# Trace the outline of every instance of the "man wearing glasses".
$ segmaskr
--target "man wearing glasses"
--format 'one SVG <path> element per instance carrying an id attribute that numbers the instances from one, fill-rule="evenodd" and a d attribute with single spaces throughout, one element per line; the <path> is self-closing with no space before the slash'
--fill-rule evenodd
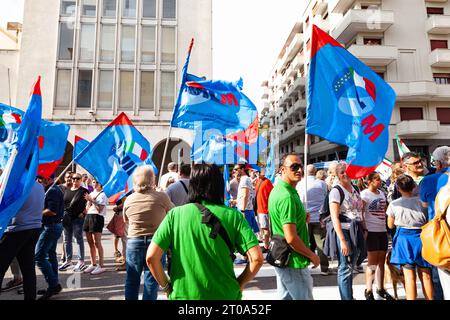
<path id="1" fill-rule="evenodd" d="M 408 152 L 403 155 L 401 159 L 403 169 L 407 175 L 411 176 L 417 185 L 419 185 L 425 174 L 425 167 L 422 159 L 418 153 L 414 152 Z"/>
<path id="2" fill-rule="evenodd" d="M 281 160 L 281 178 L 272 191 L 269 197 L 269 214 L 272 225 L 273 235 L 279 235 L 284 236 L 287 242 L 293 250 L 287 268 L 275 268 L 277 279 L 277 290 L 279 295 L 282 300 L 313 300 L 313 281 L 308 267 L 311 262 L 314 266 L 314 268 L 320 265 L 320 258 L 313 252 L 309 248 L 309 238 L 307 224 L 309 219 L 301 202 L 295 187 L 302 178 L 303 174 L 303 166 L 300 157 L 296 154 L 287 154 Z"/>

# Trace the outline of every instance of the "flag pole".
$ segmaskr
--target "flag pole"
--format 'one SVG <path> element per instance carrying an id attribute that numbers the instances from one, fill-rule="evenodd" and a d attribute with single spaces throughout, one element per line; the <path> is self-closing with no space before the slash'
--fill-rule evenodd
<path id="1" fill-rule="evenodd" d="M 305 135 L 304 154 L 304 167 L 305 193 L 305 204 L 304 202 L 305 211 L 307 211 L 307 204 L 308 200 L 307 191 L 307 168 L 308 162 L 307 164 L 308 158 L 308 145 L 309 135 L 308 135 L 305 130 Z"/>
<path id="2" fill-rule="evenodd" d="M 18 152 L 17 148 L 14 148 L 11 153 L 11 155 L 5 168 L 5 170 L 2 175 L 0 179 L 0 204 L 2 201 L 3 197 L 12 169 L 14 163 L 17 156 Z"/>
<path id="3" fill-rule="evenodd" d="M 187 77 L 187 70 L 193 45 L 194 45 L 194 38 L 192 38 L 188 49 L 188 53 L 185 64 L 183 67 L 182 74 L 181 84 L 180 87 L 177 100 L 174 108 L 172 112 L 172 116 L 171 120 L 167 139 L 163 155 L 163 159 L 161 165 L 160 171 L 159 173 L 158 184 L 160 187 L 160 183 L 166 156 L 167 151 L 169 142 L 171 136 L 172 128 L 172 123 L 175 112 L 175 111 L 179 105 L 181 100 L 181 94 L 183 90 L 183 87 Z"/>
<path id="4" fill-rule="evenodd" d="M 54 187 L 58 181 L 66 172 L 74 162 L 74 160 L 72 160 L 66 167 L 62 172 L 54 181 L 54 182 L 46 192 L 45 195 L 47 195 L 47 194 L 50 190 L 50 189 Z"/>
<path id="5" fill-rule="evenodd" d="M 161 184 L 161 179 L 163 170 L 164 162 L 165 164 L 166 155 L 168 148 L 169 142 L 171 135 L 172 130 L 172 126 L 170 124 L 168 135 L 167 137 L 164 151 L 162 161 L 159 172 L 158 185 L 159 186 L 161 187 L 160 182 Z"/>

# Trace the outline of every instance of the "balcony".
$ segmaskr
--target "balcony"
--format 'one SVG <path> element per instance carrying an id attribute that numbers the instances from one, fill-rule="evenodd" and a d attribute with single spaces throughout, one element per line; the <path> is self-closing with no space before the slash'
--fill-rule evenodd
<path id="1" fill-rule="evenodd" d="M 360 10 L 353 9 L 348 11 L 340 22 L 330 34 L 340 43 L 348 43 L 359 33 L 369 33 L 374 32 L 381 33 L 386 31 L 390 26 L 394 24 L 394 15 L 393 11 L 378 10 L 376 11 L 368 9 Z"/>
<path id="2" fill-rule="evenodd" d="M 435 82 L 429 81 L 418 81 L 416 82 L 390 82 L 389 85 L 393 88 L 396 93 L 398 101 L 421 100 L 425 101 L 430 99 L 437 94 L 437 86 Z"/>
<path id="3" fill-rule="evenodd" d="M 411 120 L 407 121 L 402 121 L 396 124 L 396 133 L 400 136 L 407 137 L 428 136 L 433 135 L 439 133 L 440 122 L 436 120 Z"/>
<path id="4" fill-rule="evenodd" d="M 270 124 L 270 120 L 268 116 L 267 115 L 263 117 L 262 116 L 261 122 L 261 126 L 269 126 Z"/>
<path id="5" fill-rule="evenodd" d="M 299 33 L 297 33 L 293 38 L 286 50 L 287 55 L 287 59 L 288 61 L 292 59 L 299 51 L 302 47 L 304 41 L 304 37 L 303 34 Z"/>
<path id="6" fill-rule="evenodd" d="M 450 49 L 435 49 L 430 53 L 429 58 L 429 62 L 432 67 L 450 67 Z"/>
<path id="7" fill-rule="evenodd" d="M 304 129 L 305 129 L 304 125 L 296 124 L 295 124 L 285 132 L 284 133 L 280 135 L 280 144 L 289 140 L 304 133 Z"/>
<path id="8" fill-rule="evenodd" d="M 302 53 L 301 55 L 299 54 L 293 59 L 291 63 L 291 67 L 295 70 L 299 70 L 304 64 L 304 56 Z"/>
<path id="9" fill-rule="evenodd" d="M 269 111 L 269 112 L 267 116 L 271 119 L 275 119 L 276 115 L 276 112 L 273 110 Z"/>
<path id="10" fill-rule="evenodd" d="M 344 13 L 354 2 L 354 0 L 330 0 L 329 3 L 329 8 L 330 12 L 335 13 Z"/>
<path id="11" fill-rule="evenodd" d="M 261 113 L 265 113 L 269 112 L 269 103 L 265 102 L 263 105 L 263 107 L 261 111 Z"/>
<path id="12" fill-rule="evenodd" d="M 370 66 L 387 66 L 392 62 L 398 59 L 398 51 L 397 47 L 392 46 L 376 45 L 353 45 L 347 50 L 352 54 L 366 64 Z"/>
<path id="13" fill-rule="evenodd" d="M 268 87 L 264 87 L 263 93 L 261 97 L 262 100 L 265 100 L 269 98 L 269 91 Z"/>
<path id="14" fill-rule="evenodd" d="M 294 103 L 293 107 L 294 113 L 301 113 L 305 110 L 307 105 L 307 101 L 304 99 L 299 99 L 298 101 Z"/>
<path id="15" fill-rule="evenodd" d="M 304 77 L 298 77 L 294 82 L 292 86 L 295 89 L 293 90 L 297 90 L 305 86 L 306 84 L 306 78 Z"/>
<path id="16" fill-rule="evenodd" d="M 426 24 L 426 31 L 431 34 L 440 34 L 445 35 L 450 34 L 450 15 L 432 15 L 427 19 Z"/>

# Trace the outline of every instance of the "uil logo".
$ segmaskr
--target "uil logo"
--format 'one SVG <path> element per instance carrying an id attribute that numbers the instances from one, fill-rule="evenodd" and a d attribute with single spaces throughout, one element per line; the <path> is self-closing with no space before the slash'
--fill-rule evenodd
<path id="1" fill-rule="evenodd" d="M 346 114 L 355 117 L 359 117 L 369 113 L 374 109 L 376 101 L 376 88 L 372 81 L 360 75 L 352 68 L 348 68 L 341 72 L 333 81 L 333 90 L 335 95 L 338 100 L 338 106 L 341 111 Z"/>

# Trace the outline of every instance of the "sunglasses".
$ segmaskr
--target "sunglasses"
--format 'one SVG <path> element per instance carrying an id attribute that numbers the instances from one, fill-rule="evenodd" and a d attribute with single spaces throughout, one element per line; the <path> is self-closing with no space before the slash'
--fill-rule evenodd
<path id="1" fill-rule="evenodd" d="M 293 164 L 289 165 L 291 166 L 284 166 L 290 168 L 290 170 L 294 172 L 298 171 L 298 170 L 303 168 L 303 165 L 299 163 L 295 163 Z"/>
<path id="2" fill-rule="evenodd" d="M 72 180 L 81 180 L 81 177 L 72 177 Z"/>

